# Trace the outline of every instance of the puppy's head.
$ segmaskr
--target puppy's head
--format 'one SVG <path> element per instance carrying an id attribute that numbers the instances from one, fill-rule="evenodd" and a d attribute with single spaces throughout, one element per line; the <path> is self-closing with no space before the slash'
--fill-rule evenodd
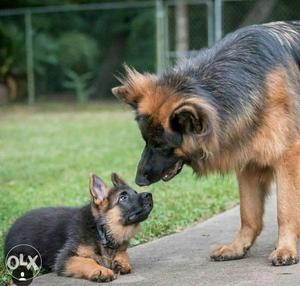
<path id="1" fill-rule="evenodd" d="M 215 128 L 216 122 L 216 111 L 212 104 L 206 99 L 207 92 L 199 88 L 195 89 L 189 79 L 177 75 L 158 78 L 157 76 L 148 74 L 141 74 L 125 66 L 126 70 L 126 74 L 125 78 L 121 80 L 122 85 L 112 89 L 113 94 L 120 99 L 133 107 L 136 113 L 136 120 L 139 126 L 145 145 L 137 170 L 136 181 L 137 185 L 148 185 L 161 180 L 168 181 L 179 174 L 184 164 L 197 168 L 193 162 L 197 162 L 198 158 L 203 158 L 213 150 L 217 149 L 218 145 Z"/>
<path id="2" fill-rule="evenodd" d="M 91 205 L 93 214 L 96 220 L 104 220 L 110 234 L 115 241 L 121 243 L 130 239 L 136 234 L 139 229 L 139 223 L 147 219 L 153 207 L 152 194 L 146 192 L 138 193 L 127 185 L 116 173 L 112 173 L 111 178 L 113 184 L 112 188 L 107 187 L 102 179 L 93 174 L 90 177 L 90 183 Z"/>

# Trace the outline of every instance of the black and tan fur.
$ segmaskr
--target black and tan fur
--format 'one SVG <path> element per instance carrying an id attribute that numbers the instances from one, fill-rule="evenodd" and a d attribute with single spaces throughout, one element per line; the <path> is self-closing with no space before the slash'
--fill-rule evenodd
<path id="1" fill-rule="evenodd" d="M 112 180 L 114 187 L 108 188 L 100 178 L 94 175 L 90 176 L 90 185 L 91 203 L 81 208 L 44 208 L 31 211 L 16 221 L 8 233 L 5 242 L 5 256 L 15 246 L 21 244 L 28 244 L 36 248 L 42 256 L 42 267 L 48 271 L 54 271 L 59 275 L 86 279 L 94 281 L 110 281 L 116 278 L 119 273 L 126 274 L 131 272 L 131 265 L 126 251 L 130 240 L 139 230 L 139 223 L 147 218 L 153 206 L 151 193 L 138 193 L 129 187 L 117 174 L 113 173 Z M 10 252 L 10 256 L 19 254 Z"/>
<path id="2" fill-rule="evenodd" d="M 213 171 L 224 173 L 232 170 L 236 172 L 239 184 L 241 208 L 241 229 L 231 244 L 218 246 L 212 252 L 212 260 L 225 260 L 243 258 L 261 231 L 265 197 L 270 188 L 272 181 L 276 180 L 277 188 L 279 236 L 277 248 L 270 255 L 273 265 L 286 265 L 298 262 L 297 243 L 300 232 L 300 49 L 300 21 L 292 22 L 277 22 L 246 27 L 228 35 L 212 48 L 201 51 L 197 57 L 185 60 L 161 75 L 141 74 L 134 70 L 127 68 L 127 76 L 121 80 L 123 85 L 113 89 L 113 93 L 135 109 L 137 121 L 146 144 L 138 167 L 136 181 L 140 185 L 148 185 L 162 179 L 166 181 L 171 179 L 180 172 L 183 164 L 190 165 L 198 175 L 206 175 Z"/>

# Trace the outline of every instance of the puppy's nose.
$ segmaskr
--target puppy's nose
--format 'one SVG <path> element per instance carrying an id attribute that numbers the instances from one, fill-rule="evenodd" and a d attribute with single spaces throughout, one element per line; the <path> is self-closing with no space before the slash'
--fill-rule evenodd
<path id="1" fill-rule="evenodd" d="M 143 203 L 143 205 L 148 207 L 152 208 L 153 205 L 152 194 L 148 192 L 144 192 L 140 194 L 142 195 L 141 196 Z"/>
<path id="2" fill-rule="evenodd" d="M 141 193 L 143 199 L 149 201 L 147 200 L 152 200 L 152 194 L 149 192 L 145 192 Z"/>

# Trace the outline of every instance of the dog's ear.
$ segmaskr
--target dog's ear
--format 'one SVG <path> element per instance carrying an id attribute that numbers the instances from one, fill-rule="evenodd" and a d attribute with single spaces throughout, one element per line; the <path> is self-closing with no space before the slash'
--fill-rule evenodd
<path id="1" fill-rule="evenodd" d="M 191 101 L 187 101 L 176 108 L 172 113 L 170 117 L 170 123 L 171 129 L 178 132 L 182 134 L 190 134 L 207 135 L 212 132 L 213 125 L 214 121 L 214 111 L 212 107 L 205 103 L 201 104 L 201 103 L 198 104 Z"/>
<path id="2" fill-rule="evenodd" d="M 142 75 L 134 69 L 124 64 L 125 73 L 124 77 L 116 77 L 120 82 L 123 85 L 112 88 L 112 92 L 117 98 L 126 103 L 130 105 L 134 108 L 138 107 L 137 106 L 137 96 L 134 91 L 134 87 L 139 80 L 139 78 L 143 76 Z"/>
<path id="3" fill-rule="evenodd" d="M 138 104 L 138 97 L 133 94 L 129 91 L 129 88 L 124 85 L 123 85 L 121 86 L 120 86 L 112 88 L 112 93 L 119 99 L 127 104 L 129 104 L 132 108 L 136 109 Z"/>
<path id="4" fill-rule="evenodd" d="M 139 103 L 145 95 L 151 93 L 151 91 L 155 90 L 156 86 L 157 77 L 155 75 L 147 73 L 142 74 L 133 68 L 128 67 L 125 63 L 124 67 L 125 71 L 124 75 L 120 77 L 116 77 L 122 85 L 112 89 L 112 93 L 119 99 L 124 102 L 130 105 L 135 109 L 137 109 Z"/>
<path id="5" fill-rule="evenodd" d="M 132 97 L 130 95 L 128 87 L 127 87 L 124 85 L 116 87 L 115 87 L 111 90 L 113 94 L 114 95 L 119 99 L 124 102 L 133 106 L 134 102 L 132 102 Z"/>
<path id="6" fill-rule="evenodd" d="M 201 99 L 190 98 L 176 108 L 172 113 L 170 117 L 170 126 L 172 130 L 181 134 L 186 135 L 192 135 L 197 136 L 196 138 L 200 139 L 207 147 L 207 149 L 216 151 L 219 147 L 217 136 L 218 124 L 217 117 L 217 113 L 214 107 L 210 104 Z"/>
<path id="7" fill-rule="evenodd" d="M 103 202 L 107 197 L 108 191 L 107 187 L 101 178 L 93 174 L 91 174 L 90 177 L 90 191 L 93 201 L 97 206 L 101 206 Z"/>
<path id="8" fill-rule="evenodd" d="M 120 178 L 118 174 L 114 173 L 112 173 L 111 176 L 111 180 L 113 184 L 116 188 L 127 186 L 126 182 L 121 178 Z"/>

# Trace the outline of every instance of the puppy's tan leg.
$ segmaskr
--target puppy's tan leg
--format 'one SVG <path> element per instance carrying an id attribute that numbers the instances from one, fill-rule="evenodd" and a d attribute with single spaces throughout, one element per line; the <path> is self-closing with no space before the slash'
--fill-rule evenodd
<path id="1" fill-rule="evenodd" d="M 297 243 L 300 232 L 300 157 L 300 144 L 298 143 L 293 146 L 285 155 L 276 166 L 277 194 L 277 207 L 278 215 L 279 235 L 277 249 L 272 252 L 270 256 L 273 265 L 277 266 L 294 264 L 299 261 L 297 254 Z"/>
<path id="2" fill-rule="evenodd" d="M 264 209 L 265 196 L 269 191 L 273 176 L 273 172 L 269 168 L 259 169 L 254 166 L 249 166 L 242 171 L 237 175 L 239 184 L 240 200 L 241 227 L 232 243 L 228 245 L 220 245 L 213 248 L 211 258 L 216 261 L 220 261 L 236 259 L 242 259 L 246 254 L 248 249 L 250 248 L 261 231 L 263 223 L 262 220 Z"/>
<path id="3" fill-rule="evenodd" d="M 114 262 L 115 262 L 115 268 L 116 272 L 120 272 L 122 274 L 127 274 L 131 272 L 131 268 L 130 261 L 128 255 L 126 251 L 121 251 L 117 252 Z"/>
<path id="4" fill-rule="evenodd" d="M 88 258 L 77 256 L 72 256 L 74 257 L 70 257 L 68 261 L 66 262 L 64 274 L 66 276 L 71 276 L 71 277 L 87 279 L 93 281 L 102 282 L 106 282 L 114 280 L 116 276 L 113 271 L 100 265 L 94 260 L 90 258 Z"/>

